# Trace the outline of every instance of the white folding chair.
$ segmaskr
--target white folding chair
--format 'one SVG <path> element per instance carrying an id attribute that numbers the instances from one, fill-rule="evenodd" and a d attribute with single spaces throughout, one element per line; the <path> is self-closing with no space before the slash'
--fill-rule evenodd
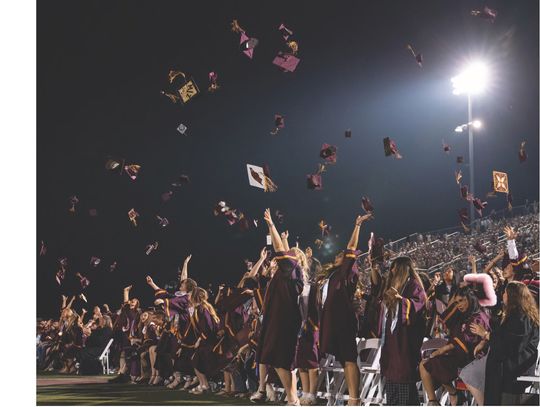
<path id="1" fill-rule="evenodd" d="M 381 340 L 377 338 L 367 339 L 362 338 L 358 343 L 358 365 L 360 372 L 360 400 L 363 405 L 379 404 L 383 404 L 384 400 L 384 381 L 381 375 L 379 362 L 381 354 Z"/>
<path id="2" fill-rule="evenodd" d="M 99 359 L 102 364 L 103 370 L 103 374 L 108 375 L 110 374 L 109 360 L 110 348 L 114 340 L 115 339 L 111 338 L 100 356 Z"/>

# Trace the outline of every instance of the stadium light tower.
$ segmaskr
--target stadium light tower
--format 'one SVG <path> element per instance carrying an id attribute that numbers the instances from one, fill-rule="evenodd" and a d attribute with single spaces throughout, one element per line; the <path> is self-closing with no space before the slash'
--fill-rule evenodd
<path id="1" fill-rule="evenodd" d="M 486 89 L 489 78 L 489 72 L 485 64 L 478 62 L 473 62 L 468 66 L 458 75 L 452 78 L 453 92 L 456 95 L 466 94 L 468 103 L 468 120 L 467 124 L 473 124 L 467 126 L 469 138 L 469 168 L 470 190 L 471 194 L 475 197 L 474 178 L 474 163 L 473 129 L 479 127 L 472 118 L 472 96 L 480 94 Z M 473 202 L 470 202 L 470 222 L 474 221 L 475 214 Z"/>

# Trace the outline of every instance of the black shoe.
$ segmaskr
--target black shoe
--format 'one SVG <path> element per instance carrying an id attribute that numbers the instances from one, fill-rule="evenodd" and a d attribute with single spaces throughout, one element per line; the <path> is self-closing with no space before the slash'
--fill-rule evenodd
<path id="1" fill-rule="evenodd" d="M 130 380 L 130 376 L 126 374 L 119 374 L 118 376 L 109 380 L 108 383 L 112 383 L 112 384 L 116 383 L 119 384 L 124 383 L 128 383 Z"/>

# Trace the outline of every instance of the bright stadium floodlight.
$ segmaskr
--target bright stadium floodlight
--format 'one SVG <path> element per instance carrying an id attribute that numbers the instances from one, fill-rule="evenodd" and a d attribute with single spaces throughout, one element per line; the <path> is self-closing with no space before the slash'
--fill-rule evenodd
<path id="1" fill-rule="evenodd" d="M 464 93 L 469 95 L 480 94 L 485 90 L 489 79 L 489 73 L 486 65 L 481 62 L 475 62 L 469 65 L 463 72 L 451 79 L 454 94 L 459 95 Z"/>
<path id="2" fill-rule="evenodd" d="M 482 122 L 478 120 L 474 120 L 472 123 L 472 126 L 476 129 L 478 129 L 482 127 Z"/>

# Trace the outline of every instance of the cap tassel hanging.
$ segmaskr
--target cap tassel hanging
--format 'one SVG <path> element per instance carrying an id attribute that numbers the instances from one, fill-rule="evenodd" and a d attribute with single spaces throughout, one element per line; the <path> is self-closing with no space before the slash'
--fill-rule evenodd
<path id="1" fill-rule="evenodd" d="M 272 180 L 270 177 L 270 173 L 268 165 L 265 164 L 263 167 L 264 177 L 263 183 L 265 192 L 273 192 L 277 191 L 278 187 L 277 186 Z"/>

